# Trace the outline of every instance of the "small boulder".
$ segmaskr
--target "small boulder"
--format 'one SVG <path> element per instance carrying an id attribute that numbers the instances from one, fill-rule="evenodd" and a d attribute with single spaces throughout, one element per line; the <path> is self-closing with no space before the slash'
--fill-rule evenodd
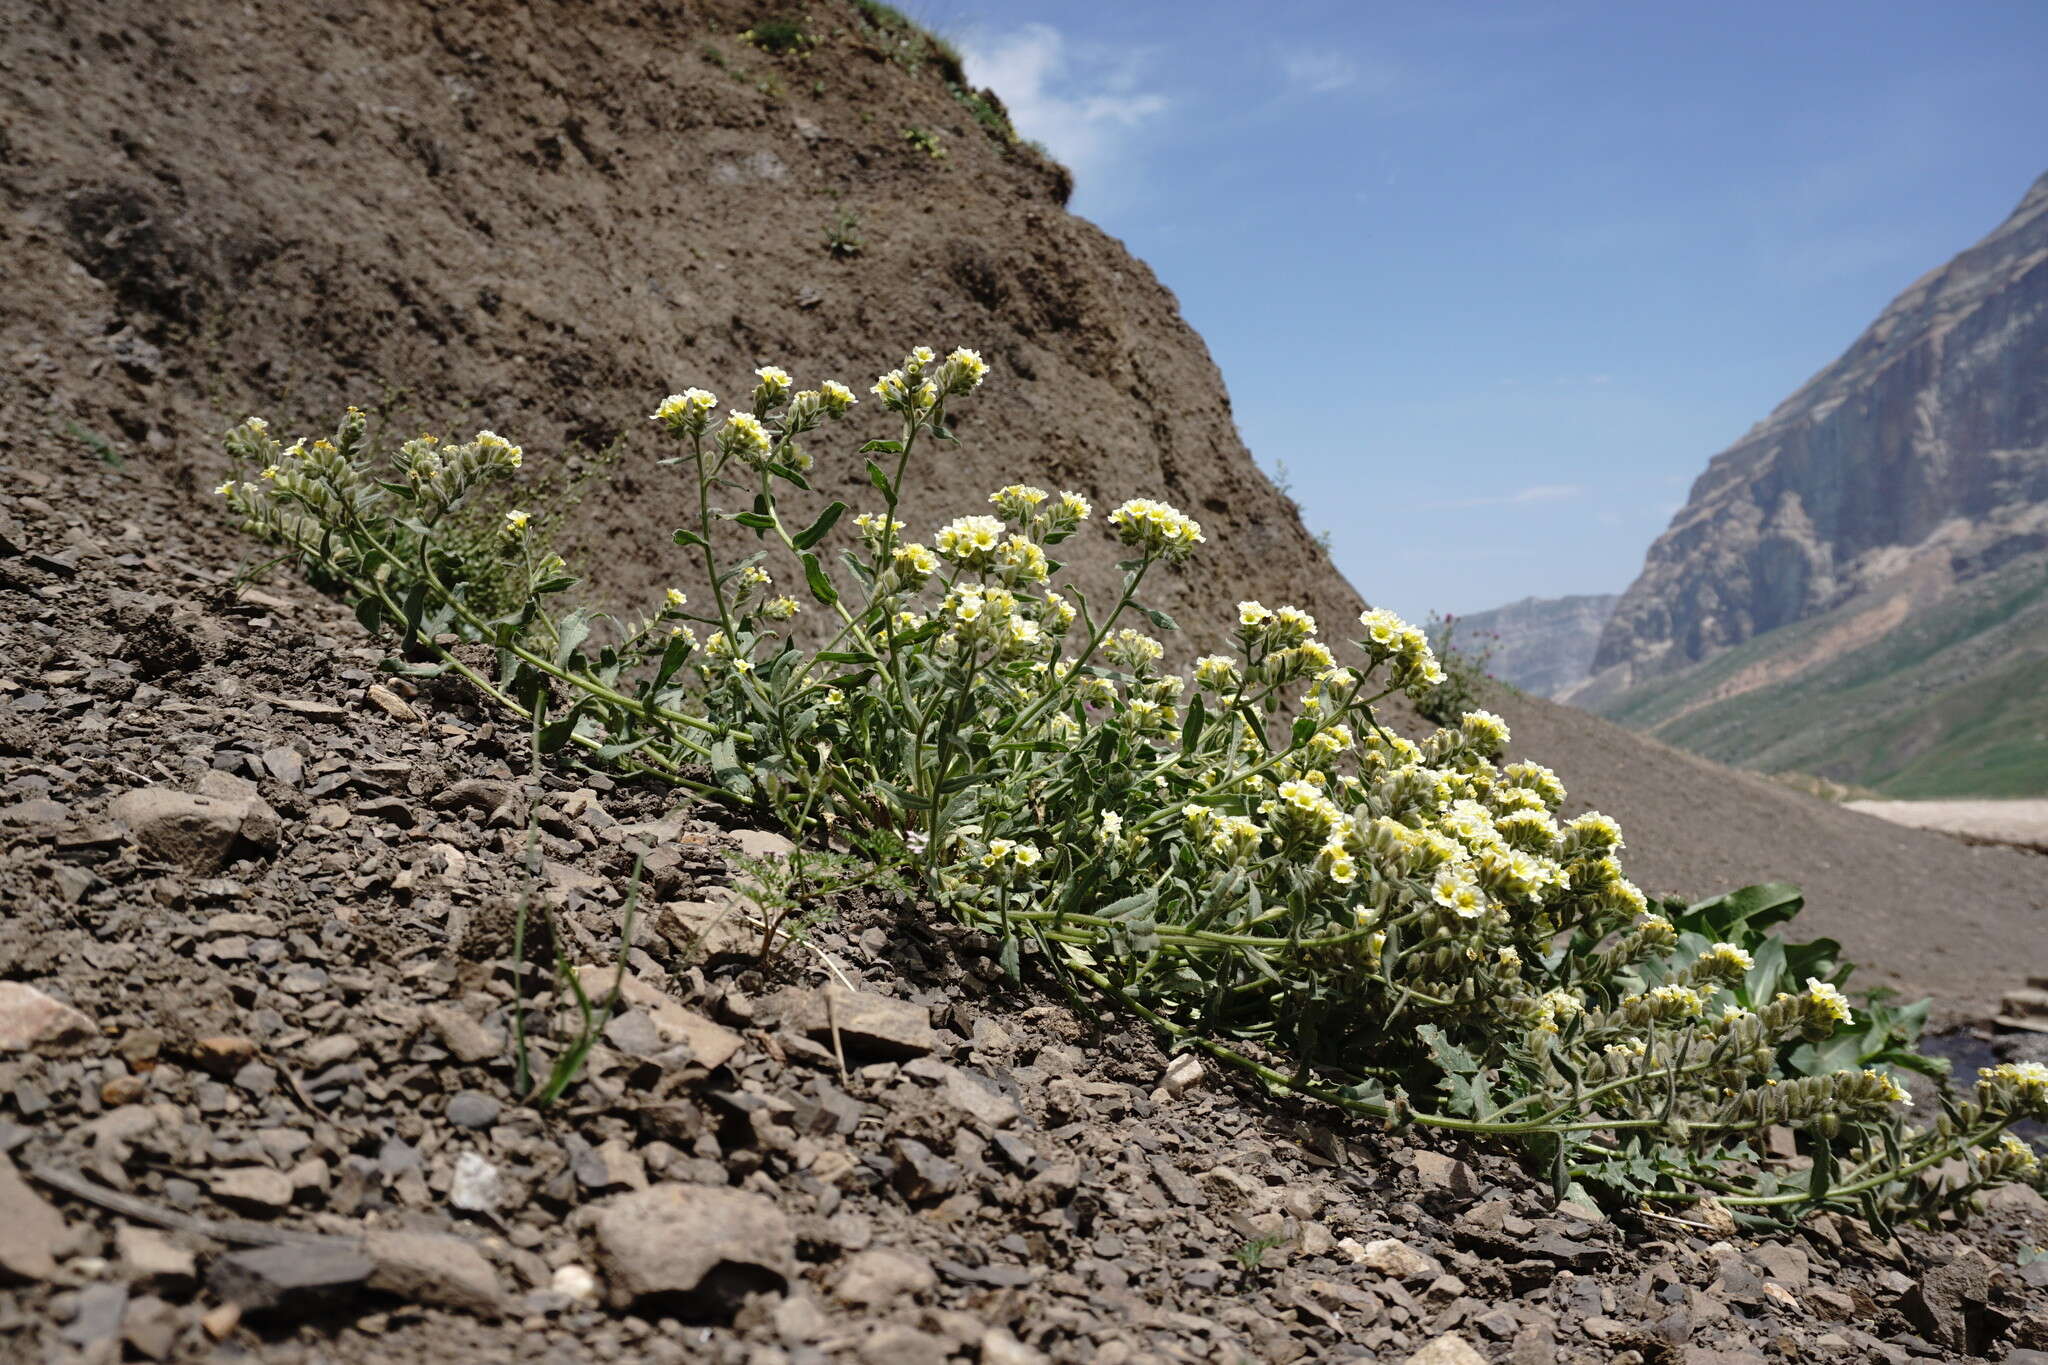
<path id="1" fill-rule="evenodd" d="M 274 853 L 282 833 L 279 819 L 249 781 L 215 770 L 205 775 L 196 794 L 163 787 L 138 788 L 118 796 L 109 808 L 109 816 L 126 829 L 135 842 L 156 857 L 202 875 L 216 874 L 237 856 Z"/>
<path id="2" fill-rule="evenodd" d="M 627 1308 L 646 1299 L 673 1306 L 691 1316 L 729 1318 L 747 1294 L 782 1290 L 794 1269 L 794 1237 L 786 1217 L 773 1201 L 759 1194 L 724 1187 L 666 1183 L 612 1199 L 598 1214 L 594 1224 L 598 1255 L 614 1307 Z"/>

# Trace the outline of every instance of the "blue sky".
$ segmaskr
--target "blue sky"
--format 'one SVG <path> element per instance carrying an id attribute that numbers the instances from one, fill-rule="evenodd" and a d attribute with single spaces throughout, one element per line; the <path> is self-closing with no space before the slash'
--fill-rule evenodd
<path id="1" fill-rule="evenodd" d="M 961 45 L 973 76 L 1009 101 L 1017 124 L 1076 170 L 1075 210 L 1121 239 L 1173 290 L 1223 370 L 1247 444 L 1269 471 L 1282 463 L 1311 528 L 1332 533 L 1337 564 L 1370 599 L 1409 614 L 1483 609 L 1521 596 L 1621 590 L 1705 463 L 1841 351 L 1904 286 L 1994 228 L 2048 163 L 2048 3 L 1843 3 L 1379 3 L 1291 0 L 1104 5 L 1092 0 L 915 0 L 903 6 Z"/>

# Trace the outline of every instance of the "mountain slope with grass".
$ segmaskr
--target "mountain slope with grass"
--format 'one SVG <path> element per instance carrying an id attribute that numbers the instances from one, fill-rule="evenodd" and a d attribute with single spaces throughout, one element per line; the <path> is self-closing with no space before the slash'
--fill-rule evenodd
<path id="1" fill-rule="evenodd" d="M 2041 177 L 1997 230 L 1902 293 L 1851 347 L 1728 450 L 1713 459 L 1668 529 L 1651 547 L 1644 571 L 1625 593 L 1602 637 L 1589 695 L 1603 695 L 1692 666 L 1742 641 L 1908 582 L 1964 581 L 2048 545 L 2048 175 Z"/>
<path id="2" fill-rule="evenodd" d="M 1860 601 L 1754 638 L 1693 669 L 1631 689 L 1605 705 L 1609 716 L 1673 744 L 1731 764 L 1765 771 L 1806 773 L 1900 797 L 2029 796 L 2048 791 L 2048 555 L 2022 556 L 1915 609 L 1895 598 Z M 1868 640 L 1837 651 L 1828 646 L 1837 639 Z"/>
<path id="3" fill-rule="evenodd" d="M 1708 467 L 1605 627 L 1591 674 L 1562 697 L 1722 761 L 1773 770 L 1799 770 L 1896 795 L 2030 795 L 2048 792 L 2048 727 L 2042 724 L 2041 550 L 2048 547 L 2048 177 L 2042 177 L 1997 231 L 1902 294 L 1844 355 Z"/>

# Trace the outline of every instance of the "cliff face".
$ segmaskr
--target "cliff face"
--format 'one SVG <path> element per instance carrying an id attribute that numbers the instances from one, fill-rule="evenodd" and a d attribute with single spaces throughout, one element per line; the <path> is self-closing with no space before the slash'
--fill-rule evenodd
<path id="1" fill-rule="evenodd" d="M 625 436 L 621 474 L 587 504 L 571 548 L 599 598 L 629 607 L 688 575 L 668 534 L 693 508 L 646 416 L 663 395 L 689 385 L 743 395 L 756 364 L 781 363 L 804 384 L 839 377 L 860 393 L 913 344 L 978 347 L 994 366 L 989 383 L 956 412 L 962 448 L 937 448 L 910 481 L 913 534 L 985 505 L 990 490 L 1019 479 L 1084 492 L 1103 510 L 1129 495 L 1160 496 L 1202 520 L 1210 543 L 1185 572 L 1158 575 L 1147 594 L 1204 645 L 1231 626 L 1239 597 L 1298 602 L 1338 627 L 1359 603 L 1242 447 L 1219 374 L 1168 291 L 1116 241 L 1064 210 L 1066 174 L 1010 136 L 998 102 L 960 86 L 958 68 L 924 35 L 845 0 L 790 7 L 735 1 L 549 0 L 517 5 L 224 6 L 205 0 L 103 4 L 30 5 L 0 35 L 0 268 L 10 307 L 0 311 L 0 429 L 59 458 L 91 460 L 96 441 L 127 459 L 129 471 L 209 487 L 223 468 L 216 433 L 252 411 L 290 432 L 324 430 L 348 402 L 400 434 L 488 425 L 525 445 L 530 469 Z M 874 504 L 854 448 L 894 426 L 872 399 L 814 443 L 820 497 Z M 1097 533 L 1071 541 L 1076 576 L 1094 601 L 1114 592 L 1117 546 Z"/>
<path id="2" fill-rule="evenodd" d="M 1456 618 L 1453 646 L 1468 655 L 1486 658 L 1486 672 L 1520 689 L 1546 697 L 1556 697 L 1587 677 L 1599 640 L 1619 598 L 1612 593 L 1547 599 L 1529 598 L 1495 609 Z"/>
<path id="3" fill-rule="evenodd" d="M 1906 290 L 1846 352 L 1710 465 L 1618 604 L 1596 652 L 1597 677 L 1576 699 L 1603 695 L 1677 671 L 1764 632 L 1831 610 L 1860 595 L 1903 588 L 1922 598 L 2048 545 L 2048 176 L 2042 177 L 1997 231 Z"/>

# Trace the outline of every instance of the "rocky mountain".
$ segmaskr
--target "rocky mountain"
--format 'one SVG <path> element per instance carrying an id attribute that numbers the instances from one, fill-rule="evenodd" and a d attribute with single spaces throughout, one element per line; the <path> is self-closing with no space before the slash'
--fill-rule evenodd
<path id="1" fill-rule="evenodd" d="M 2048 175 L 2043 175 L 1995 232 L 1907 289 L 1847 351 L 1709 465 L 1615 609 L 1595 656 L 1596 677 L 1573 697 L 1597 703 L 1629 686 L 1685 669 L 1743 641 L 1859 599 L 1895 593 L 1923 602 L 2027 552 L 2048 548 Z"/>
<path id="2" fill-rule="evenodd" d="M 1453 646 L 1471 657 L 1484 657 L 1486 672 L 1524 691 L 1555 698 L 1588 677 L 1599 641 L 1618 599 L 1616 594 L 1597 594 L 1544 599 L 1532 597 L 1491 610 L 1457 617 L 1453 624 Z"/>

